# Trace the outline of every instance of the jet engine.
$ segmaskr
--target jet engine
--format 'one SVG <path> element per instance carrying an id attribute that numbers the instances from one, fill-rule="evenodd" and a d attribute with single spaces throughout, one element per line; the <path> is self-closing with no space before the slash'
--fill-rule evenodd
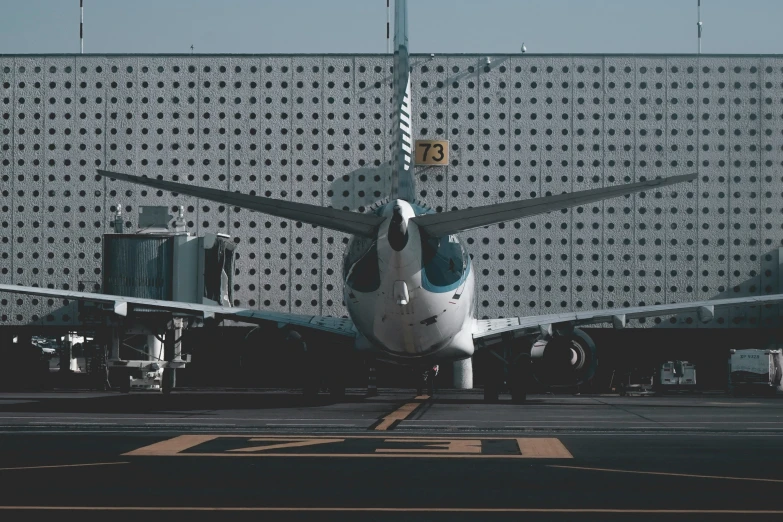
<path id="1" fill-rule="evenodd" d="M 598 363 L 596 347 L 592 339 L 583 331 L 575 328 L 572 333 L 564 335 L 556 335 L 539 338 L 533 345 L 531 351 L 532 373 L 536 380 L 542 384 L 549 386 L 573 386 L 589 381 L 595 373 Z"/>

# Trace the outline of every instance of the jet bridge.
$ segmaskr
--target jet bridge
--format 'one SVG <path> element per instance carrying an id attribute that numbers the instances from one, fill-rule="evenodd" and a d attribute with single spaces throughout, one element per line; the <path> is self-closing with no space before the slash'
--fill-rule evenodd
<path id="1" fill-rule="evenodd" d="M 227 306 L 232 305 L 232 279 L 236 244 L 227 234 L 207 234 L 197 237 L 186 230 L 182 207 L 173 222 L 167 207 L 139 207 L 139 229 L 134 233 L 125 233 L 122 216 L 118 212 L 112 223 L 114 232 L 103 235 L 103 278 L 101 292 L 114 295 Z M 132 388 L 169 391 L 176 386 L 176 370 L 185 367 L 190 360 L 180 341 L 185 328 L 203 326 L 204 316 L 196 314 L 166 312 L 150 309 L 135 309 L 124 314 L 87 303 L 79 303 L 82 323 L 95 332 L 97 358 L 106 358 L 105 368 L 108 375 L 108 382 L 126 392 Z M 106 387 L 106 375 L 96 375 L 97 387 Z"/>

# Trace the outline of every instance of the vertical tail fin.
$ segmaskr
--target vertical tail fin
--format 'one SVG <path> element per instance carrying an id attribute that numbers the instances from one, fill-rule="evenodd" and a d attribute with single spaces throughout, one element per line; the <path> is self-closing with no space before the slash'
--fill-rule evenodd
<path id="1" fill-rule="evenodd" d="M 413 139 L 410 70 L 408 45 L 407 0 L 395 0 L 394 53 L 393 88 L 393 108 L 394 112 L 392 133 L 393 141 L 391 172 L 391 198 L 413 202 L 416 198 L 413 153 Z"/>

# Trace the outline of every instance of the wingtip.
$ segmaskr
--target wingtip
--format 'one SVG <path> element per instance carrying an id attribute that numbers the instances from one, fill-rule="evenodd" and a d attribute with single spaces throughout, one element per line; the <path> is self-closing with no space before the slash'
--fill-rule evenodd
<path id="1" fill-rule="evenodd" d="M 655 185 L 667 185 L 696 180 L 698 176 L 698 173 L 692 173 L 688 174 L 666 177 L 658 177 L 650 181 Z"/>

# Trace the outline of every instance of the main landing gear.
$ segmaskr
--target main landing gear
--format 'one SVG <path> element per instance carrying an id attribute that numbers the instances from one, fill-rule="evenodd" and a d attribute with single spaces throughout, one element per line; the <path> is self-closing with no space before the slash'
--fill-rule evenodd
<path id="1" fill-rule="evenodd" d="M 512 404 L 522 404 L 526 402 L 528 388 L 532 378 L 530 355 L 524 352 L 520 353 L 513 350 L 501 348 L 497 350 L 486 350 L 485 355 L 484 402 L 493 403 L 499 400 L 500 393 L 506 391 L 510 393 Z"/>
<path id="2" fill-rule="evenodd" d="M 336 352 L 328 357 L 308 346 L 300 334 L 293 330 L 287 334 L 286 341 L 298 345 L 301 357 L 299 373 L 303 392 L 303 396 L 306 402 L 315 402 L 321 389 L 328 389 L 331 400 L 337 402 L 344 401 L 346 393 L 345 357 Z"/>
<path id="3" fill-rule="evenodd" d="M 433 396 L 435 392 L 435 380 L 439 371 L 439 365 L 435 365 L 425 369 L 419 373 L 415 372 L 418 379 L 417 388 L 417 395 L 421 396 L 426 389 L 430 396 Z"/>

